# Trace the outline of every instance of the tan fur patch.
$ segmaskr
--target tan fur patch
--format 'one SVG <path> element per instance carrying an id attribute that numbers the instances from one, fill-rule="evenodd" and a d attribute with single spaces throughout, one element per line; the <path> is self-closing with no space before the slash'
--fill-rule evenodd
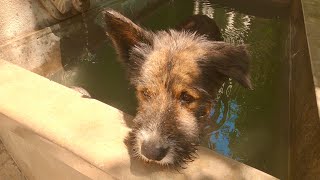
<path id="1" fill-rule="evenodd" d="M 180 109 L 178 112 L 178 122 L 179 124 L 178 129 L 180 129 L 184 132 L 185 132 L 188 137 L 193 139 L 193 138 L 197 137 L 198 133 L 197 119 L 188 111 L 184 109 Z"/>

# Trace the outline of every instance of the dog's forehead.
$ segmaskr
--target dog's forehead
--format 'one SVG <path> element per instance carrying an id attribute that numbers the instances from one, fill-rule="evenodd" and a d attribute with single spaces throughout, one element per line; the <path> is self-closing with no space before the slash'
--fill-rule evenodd
<path id="1" fill-rule="evenodd" d="M 198 61 L 206 57 L 207 52 L 207 48 L 210 43 L 202 37 L 197 36 L 194 34 L 183 32 L 170 31 L 170 33 L 166 32 L 161 32 L 155 35 L 153 47 L 152 51 L 147 55 L 144 63 L 141 68 L 141 75 L 143 79 L 153 81 L 149 83 L 163 83 L 168 81 L 168 79 L 177 79 L 181 82 L 182 81 L 185 83 L 191 83 L 200 73 L 200 69 L 198 65 Z"/>

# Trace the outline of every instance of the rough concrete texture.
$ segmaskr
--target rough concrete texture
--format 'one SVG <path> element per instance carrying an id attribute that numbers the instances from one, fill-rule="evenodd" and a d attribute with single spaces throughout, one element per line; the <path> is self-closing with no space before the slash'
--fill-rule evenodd
<path id="1" fill-rule="evenodd" d="M 306 36 L 308 43 L 308 48 L 310 56 L 311 68 L 312 73 L 313 77 L 313 81 L 315 88 L 316 93 L 318 110 L 318 114 L 320 115 L 320 65 L 319 61 L 320 57 L 320 36 L 319 32 L 320 24 L 320 10 L 319 12 L 320 5 L 320 1 L 316 0 L 305 0 L 301 1 L 302 5 L 303 15 L 305 23 L 305 30 Z"/>
<path id="2" fill-rule="evenodd" d="M 43 7 L 40 1 L 30 0 L 0 0 L 1 5 L 0 14 L 0 45 L 19 36 L 23 36 L 36 30 L 38 30 L 56 23 L 56 20 L 48 14 L 47 10 Z"/>
<path id="3" fill-rule="evenodd" d="M 14 157 L 18 163 L 25 162 L 22 170 L 28 179 L 42 179 L 34 177 L 45 177 L 43 173 L 50 169 L 51 174 L 68 177 L 80 177 L 79 172 L 86 175 L 89 168 L 79 169 L 80 164 L 73 161 L 61 163 L 57 156 L 62 156 L 64 160 L 70 158 L 69 154 L 73 153 L 80 159 L 82 159 L 94 166 L 89 170 L 95 169 L 99 169 L 109 176 L 119 179 L 186 179 L 184 178 L 196 179 L 277 179 L 269 175 L 253 168 L 225 157 L 205 148 L 199 148 L 198 153 L 199 157 L 193 162 L 189 164 L 187 169 L 183 170 L 179 173 L 175 171 L 171 171 L 148 165 L 137 160 L 131 159 L 128 154 L 127 149 L 123 141 L 129 130 L 124 123 L 133 119 L 131 117 L 116 109 L 93 99 L 82 98 L 80 93 L 16 66 L 4 61 L 0 61 L 0 106 L 0 112 L 5 116 L 0 116 L 0 135 L 7 145 L 11 145 L 12 148 L 7 148 L 11 153 L 19 155 Z M 28 135 L 21 133 L 21 128 L 14 128 L 6 123 L 11 121 L 18 123 L 25 129 L 46 139 L 60 147 L 64 147 L 69 153 L 63 154 L 51 152 L 53 148 L 47 148 L 34 142 L 33 135 Z M 65 167 L 74 167 L 78 170 L 66 171 Z M 58 176 L 48 176 L 47 178 L 51 179 Z M 36 164 L 31 166 L 32 162 Z M 35 166 L 39 168 L 30 168 Z"/>
<path id="4" fill-rule="evenodd" d="M 8 61 L 18 65 L 26 69 L 31 70 L 45 76 L 46 75 L 51 73 L 61 68 L 62 68 L 61 61 L 60 56 L 61 58 L 60 47 L 60 38 L 52 32 L 59 26 L 53 26 L 50 28 L 45 28 L 30 35 L 25 37 L 6 44 L 0 45 L 0 58 Z"/>
<path id="5" fill-rule="evenodd" d="M 3 144 L 0 139 L 0 180 L 25 180 L 25 178 L 23 174 L 20 171 L 16 164 L 10 156 L 6 150 Z"/>
<path id="6" fill-rule="evenodd" d="M 316 95 L 320 94 L 315 86 L 313 79 L 312 64 L 315 62 L 310 61 L 310 51 L 308 46 L 308 42 L 306 38 L 305 24 L 303 18 L 303 13 L 300 0 L 294 0 L 292 6 L 290 19 L 290 23 L 291 33 L 290 31 L 291 41 L 290 52 L 291 56 L 291 60 L 290 105 L 290 152 L 289 150 L 290 158 L 290 172 L 289 179 L 296 180 L 318 180 L 320 176 L 320 123 L 318 111 L 317 99 Z"/>

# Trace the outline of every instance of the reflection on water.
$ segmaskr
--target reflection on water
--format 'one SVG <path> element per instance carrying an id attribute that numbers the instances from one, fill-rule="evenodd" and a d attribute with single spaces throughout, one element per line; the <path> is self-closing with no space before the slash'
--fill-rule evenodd
<path id="1" fill-rule="evenodd" d="M 210 3 L 206 1 L 201 1 L 197 0 L 195 1 L 194 2 L 194 9 L 193 14 L 198 15 L 196 14 L 201 14 L 206 15 L 211 18 L 215 17 L 214 16 L 214 10 Z"/>
<path id="2" fill-rule="evenodd" d="M 232 82 L 230 81 L 224 84 L 220 90 L 220 96 L 218 96 L 218 100 L 216 106 L 211 111 L 211 119 L 210 120 L 214 122 L 215 126 L 212 127 L 215 129 L 210 131 L 208 139 L 208 147 L 217 151 L 226 156 L 232 157 L 232 152 L 229 146 L 230 142 L 230 134 L 233 133 L 239 138 L 240 132 L 235 126 L 235 122 L 238 118 L 239 114 L 239 107 L 237 101 L 229 98 L 232 87 Z M 211 124 L 206 127 L 206 131 L 213 125 Z M 240 160 L 239 157 L 233 157 L 237 160 Z"/>
<path id="3" fill-rule="evenodd" d="M 212 129 L 208 138 L 208 147 L 215 150 L 220 153 L 227 156 L 232 157 L 237 160 L 243 160 L 243 157 L 240 157 L 233 154 L 230 147 L 231 135 L 235 137 L 239 137 L 241 133 L 236 126 L 236 120 L 238 119 L 240 112 L 240 108 L 237 101 L 229 97 L 233 87 L 232 81 L 228 81 L 230 82 L 225 83 L 219 91 L 218 100 L 217 104 L 211 112 L 211 119 L 214 123 L 214 126 L 211 128 L 212 124 L 207 126 L 207 129 Z M 201 14 L 206 15 L 211 18 L 217 20 L 217 16 L 226 16 L 221 20 L 225 21 L 224 24 L 219 26 L 220 27 L 225 41 L 230 43 L 239 44 L 244 44 L 246 38 L 250 32 L 251 21 L 254 21 L 254 17 L 248 15 L 244 15 L 231 10 L 222 9 L 224 12 L 222 15 L 220 9 L 216 7 L 218 9 L 217 13 L 220 13 L 215 16 L 214 12 L 214 8 L 212 4 L 208 1 L 202 0 L 194 0 L 194 14 Z"/>
<path id="4" fill-rule="evenodd" d="M 252 80 L 254 87 L 253 91 L 246 90 L 230 80 L 223 85 L 219 92 L 217 104 L 211 111 L 211 117 L 205 129 L 205 136 L 202 140 L 202 145 L 210 148 L 220 153 L 271 174 L 282 179 L 286 179 L 287 169 L 287 123 L 288 113 L 287 106 L 288 99 L 285 57 L 283 27 L 284 21 L 276 17 L 268 19 L 240 13 L 235 10 L 218 6 L 211 1 L 201 0 L 175 0 L 158 8 L 137 21 L 149 29 L 156 30 L 173 27 L 193 14 L 204 14 L 216 21 L 222 32 L 225 41 L 236 44 L 247 44 L 252 58 Z M 75 85 L 83 87 L 89 91 L 93 97 L 132 114 L 135 113 L 136 102 L 134 97 L 134 93 L 125 78 L 123 69 L 117 61 L 113 48 L 105 38 L 103 32 L 92 22 L 83 17 L 83 32 L 82 36 L 83 45 L 78 51 L 72 50 L 65 52 L 65 59 L 72 59 L 78 63 L 67 71 L 53 75 L 51 79 L 66 85 Z M 80 36 L 75 34 L 75 38 L 64 39 L 62 46 L 66 44 L 63 49 L 70 49 L 70 43 L 77 43 Z"/>

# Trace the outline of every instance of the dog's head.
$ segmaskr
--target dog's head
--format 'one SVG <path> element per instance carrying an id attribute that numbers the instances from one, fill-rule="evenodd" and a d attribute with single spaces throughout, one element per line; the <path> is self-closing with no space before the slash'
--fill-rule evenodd
<path id="1" fill-rule="evenodd" d="M 232 78 L 237 81 L 242 85 L 249 88 L 251 87 L 249 76 L 249 60 L 247 52 L 244 46 L 236 46 L 222 42 L 209 40 L 206 36 L 184 30 L 179 31 L 173 30 L 154 32 L 148 31 L 140 27 L 127 18 L 112 10 L 109 10 L 105 12 L 106 27 L 107 33 L 110 38 L 127 70 L 130 81 L 135 88 L 138 101 L 138 111 L 134 121 L 134 126 L 128 138 L 132 146 L 133 155 L 142 159 L 148 162 L 154 162 L 163 165 L 172 165 L 176 167 L 181 167 L 187 162 L 193 160 L 201 128 L 201 121 L 207 117 L 214 103 L 215 96 L 222 83 L 228 78 Z"/>

